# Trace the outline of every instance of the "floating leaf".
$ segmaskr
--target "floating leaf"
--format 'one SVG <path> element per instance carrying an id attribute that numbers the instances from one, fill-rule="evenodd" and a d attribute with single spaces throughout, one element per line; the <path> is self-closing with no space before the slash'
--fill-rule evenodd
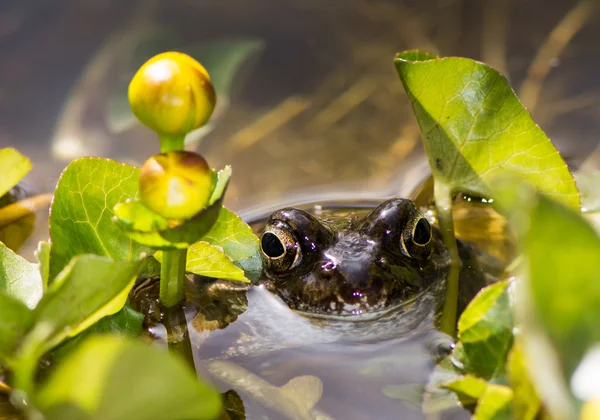
<path id="1" fill-rule="evenodd" d="M 0 290 L 0 365 L 5 364 L 9 362 L 18 344 L 31 325 L 33 318 L 33 312 L 25 306 L 22 302 L 8 295 L 4 292 Z"/>
<path id="2" fill-rule="evenodd" d="M 71 162 L 63 172 L 57 186 L 50 214 L 50 233 L 52 245 L 50 256 L 50 279 L 54 278 L 67 264 L 76 255 L 88 253 L 107 256 L 115 260 L 136 260 L 142 252 L 151 253 L 150 249 L 133 241 L 112 221 L 113 209 L 116 204 L 138 196 L 139 169 L 107 159 L 95 158 L 80 158 Z"/>
<path id="3" fill-rule="evenodd" d="M 12 148 L 0 149 L 0 167 L 2 171 L 2 176 L 0 179 L 0 197 L 4 196 L 7 192 L 19 182 L 31 169 L 32 165 L 28 158 L 22 155 L 16 150 Z"/>
<path id="4" fill-rule="evenodd" d="M 505 374 L 505 365 L 508 353 L 513 343 L 513 316 L 508 293 L 509 282 L 502 281 L 482 289 L 464 311 L 458 323 L 458 335 L 459 343 L 453 352 L 453 356 L 464 366 L 465 373 L 470 373 L 481 378 L 488 379 Z"/>
<path id="5" fill-rule="evenodd" d="M 121 309 L 125 303 L 129 292 L 143 263 L 141 260 L 131 262 L 121 261 L 113 261 L 106 257 L 94 255 L 81 255 L 74 258 L 56 278 L 36 308 L 35 315 L 36 324 L 45 326 L 44 333 L 36 338 L 40 340 L 40 354 L 46 352 L 67 338 L 78 334 L 104 317 L 115 313 Z"/>
<path id="6" fill-rule="evenodd" d="M 0 242 L 0 290 L 6 294 L 21 301 L 30 309 L 34 308 L 42 297 L 43 291 L 43 286 L 42 279 L 37 267 L 15 253 Z"/>
<path id="7" fill-rule="evenodd" d="M 113 336 L 94 336 L 85 342 L 50 374 L 49 379 L 43 384 L 34 401 L 48 420 L 103 419 L 147 419 L 152 418 L 169 420 L 216 419 L 222 406 L 219 394 L 210 386 L 197 378 L 181 360 L 158 348 L 139 342 L 126 340 Z"/>
<path id="8" fill-rule="evenodd" d="M 244 271 L 235 265 L 231 259 L 223 252 L 222 248 L 212 245 L 207 242 L 200 241 L 193 244 L 188 248 L 186 266 L 186 272 L 208 277 L 248 282 L 244 274 Z M 159 262 L 162 262 L 162 252 L 158 251 L 154 256 Z"/>
<path id="9" fill-rule="evenodd" d="M 574 208 L 579 208 L 579 196 L 574 180 L 565 163 L 543 131 L 537 126 L 525 108 L 520 102 L 504 77 L 487 65 L 467 58 L 438 58 L 426 53 L 407 51 L 396 56 L 395 65 L 419 123 L 432 172 L 437 183 L 452 191 L 459 191 L 486 197 L 491 196 L 491 184 L 497 176 L 508 172 L 519 174 L 553 197 Z"/>

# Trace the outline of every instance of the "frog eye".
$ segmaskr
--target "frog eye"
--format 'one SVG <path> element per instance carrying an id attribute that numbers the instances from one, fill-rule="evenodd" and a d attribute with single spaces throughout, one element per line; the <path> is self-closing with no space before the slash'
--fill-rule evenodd
<path id="1" fill-rule="evenodd" d="M 300 255 L 300 250 L 299 245 L 290 228 L 283 221 L 276 221 L 266 226 L 261 238 L 261 249 L 263 260 L 270 270 L 277 273 L 281 273 L 293 268 L 299 259 Z"/>
<path id="2" fill-rule="evenodd" d="M 414 258 L 426 258 L 431 254 L 432 246 L 431 248 L 432 230 L 431 225 L 425 217 L 421 216 L 414 220 L 414 223 L 408 223 L 403 232 L 401 242 L 403 252 L 408 256 Z"/>

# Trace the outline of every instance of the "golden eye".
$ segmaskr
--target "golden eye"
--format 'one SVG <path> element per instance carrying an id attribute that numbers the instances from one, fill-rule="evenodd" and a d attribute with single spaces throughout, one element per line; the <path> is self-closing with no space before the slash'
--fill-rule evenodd
<path id="1" fill-rule="evenodd" d="M 263 260 L 268 269 L 276 273 L 282 273 L 292 268 L 298 262 L 300 255 L 300 248 L 298 243 L 287 224 L 281 221 L 274 221 L 266 226 L 261 238 L 261 248 Z"/>
<path id="2" fill-rule="evenodd" d="M 408 223 L 404 229 L 401 240 L 401 248 L 404 254 L 412 258 L 426 258 L 431 255 L 432 249 L 431 238 L 432 240 L 432 229 L 430 224 L 426 218 L 421 215 L 418 217 L 413 219 L 413 221 Z"/>

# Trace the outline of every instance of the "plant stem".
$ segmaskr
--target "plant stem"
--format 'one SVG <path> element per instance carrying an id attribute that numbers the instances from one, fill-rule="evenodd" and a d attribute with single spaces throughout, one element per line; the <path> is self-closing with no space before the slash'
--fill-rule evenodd
<path id="1" fill-rule="evenodd" d="M 175 136 L 159 135 L 160 145 L 160 153 L 166 153 L 172 151 L 184 151 L 184 142 L 185 136 Z"/>
<path id="2" fill-rule="evenodd" d="M 159 297 L 162 305 L 168 308 L 175 306 L 183 300 L 184 294 L 184 288 L 185 272 L 187 249 L 177 249 L 173 250 L 165 250 L 162 257 L 160 283 L 160 293 Z"/>
<path id="3" fill-rule="evenodd" d="M 163 323 L 167 332 L 167 340 L 169 352 L 179 354 L 195 373 L 196 372 L 192 349 L 184 311 L 182 306 L 167 308 L 164 312 Z"/>
<path id="4" fill-rule="evenodd" d="M 450 187 L 446 184 L 434 179 L 434 198 L 441 232 L 444 243 L 448 249 L 450 256 L 450 267 L 447 277 L 445 298 L 440 323 L 440 330 L 445 333 L 454 337 L 456 330 L 457 302 L 458 303 L 459 284 L 460 262 L 456 240 L 454 233 L 454 228 L 452 210 L 452 192 Z"/>

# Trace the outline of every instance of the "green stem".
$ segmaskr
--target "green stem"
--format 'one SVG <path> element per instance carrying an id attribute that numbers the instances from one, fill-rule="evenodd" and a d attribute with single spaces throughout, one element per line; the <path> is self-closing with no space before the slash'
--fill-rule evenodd
<path id="1" fill-rule="evenodd" d="M 440 323 L 440 330 L 445 333 L 451 336 L 455 336 L 459 285 L 460 261 L 456 239 L 454 235 L 454 227 L 452 211 L 452 192 L 450 187 L 442 182 L 434 180 L 434 196 L 439 224 L 443 240 L 450 254 L 450 267 L 447 278 L 445 298 Z"/>
<path id="2" fill-rule="evenodd" d="M 166 153 L 172 151 L 184 151 L 184 142 L 185 136 L 175 136 L 159 135 L 160 145 L 160 153 Z"/>
<path id="3" fill-rule="evenodd" d="M 168 308 L 172 307 L 178 304 L 183 300 L 184 294 L 184 288 L 185 272 L 187 249 L 177 249 L 173 250 L 165 250 L 162 257 L 160 285 L 160 301 L 162 305 Z"/>
<path id="4" fill-rule="evenodd" d="M 165 326 L 167 333 L 167 340 L 169 352 L 179 354 L 195 373 L 196 372 L 191 344 L 184 311 L 182 306 L 178 305 L 177 307 L 168 308 L 164 311 L 163 324 Z"/>

